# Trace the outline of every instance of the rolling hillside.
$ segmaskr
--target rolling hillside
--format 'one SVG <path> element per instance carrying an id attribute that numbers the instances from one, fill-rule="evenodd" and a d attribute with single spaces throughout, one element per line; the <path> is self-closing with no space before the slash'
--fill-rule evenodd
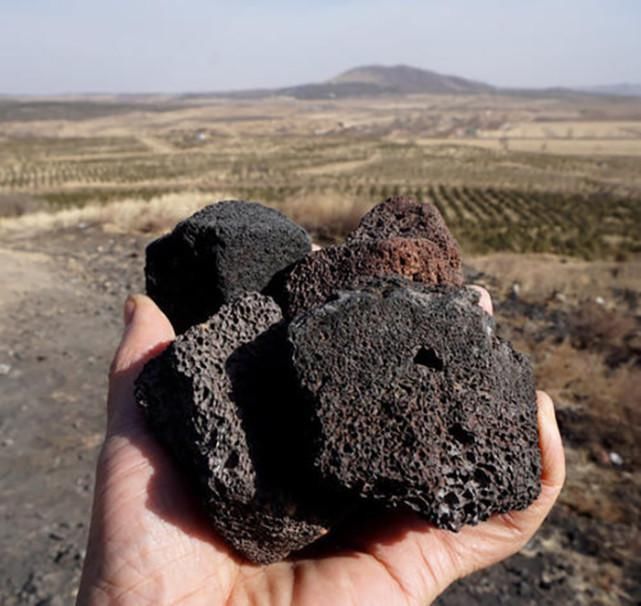
<path id="1" fill-rule="evenodd" d="M 351 96 L 366 96 L 388 94 L 402 95 L 411 94 L 475 94 L 495 91 L 494 87 L 488 84 L 404 65 L 388 66 L 372 65 L 351 69 L 325 82 L 313 84 L 309 84 L 279 89 L 276 93 L 301 98 L 337 98 Z"/>

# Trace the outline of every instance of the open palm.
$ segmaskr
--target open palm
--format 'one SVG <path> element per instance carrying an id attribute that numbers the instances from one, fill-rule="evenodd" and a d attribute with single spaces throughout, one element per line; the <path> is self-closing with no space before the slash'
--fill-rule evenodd
<path id="1" fill-rule="evenodd" d="M 412 514 L 388 515 L 378 520 L 369 520 L 343 538 L 339 549 L 266 566 L 251 565 L 234 554 L 214 532 L 166 453 L 149 433 L 133 397 L 133 382 L 144 363 L 171 342 L 175 336 L 167 319 L 149 298 L 139 295 L 128 300 L 125 311 L 127 327 L 113 364 L 108 402 L 108 424 L 105 442 L 99 458 L 89 543 L 78 599 L 78 605 L 118 604 L 125 605 L 203 604 L 208 606 L 229 605 L 386 605 L 427 605 L 453 581 L 480 568 L 486 567 L 518 551 L 540 526 L 560 492 L 565 472 L 563 451 L 550 398 L 540 391 L 538 395 L 540 444 L 543 458 L 542 494 L 527 510 L 500 515 L 476 526 L 466 526 L 458 533 L 437 529 Z M 489 310 L 491 305 L 486 292 L 481 302 Z"/>

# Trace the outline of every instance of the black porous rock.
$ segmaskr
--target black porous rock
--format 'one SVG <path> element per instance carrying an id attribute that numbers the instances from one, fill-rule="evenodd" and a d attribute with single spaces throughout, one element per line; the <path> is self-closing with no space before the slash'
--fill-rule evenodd
<path id="1" fill-rule="evenodd" d="M 254 203 L 231 201 L 214 204 L 177 225 L 173 232 L 148 246 L 146 273 L 148 292 L 168 315 L 180 336 L 166 351 L 146 365 L 136 384 L 136 397 L 158 439 L 163 442 L 199 494 L 218 534 L 247 559 L 262 564 L 277 561 L 314 543 L 350 511 L 360 513 L 370 508 L 411 509 L 440 527 L 452 530 L 487 519 L 491 514 L 526 508 L 540 492 L 540 460 L 532 370 L 527 360 L 494 334 L 494 322 L 478 305 L 478 293 L 464 288 L 459 248 L 434 205 L 396 196 L 371 210 L 344 244 L 311 254 L 308 235 L 281 214 Z M 320 550 L 334 542 L 319 541 Z"/>
<path id="2" fill-rule="evenodd" d="M 170 320 L 177 333 L 181 333 L 191 326 L 205 321 L 225 303 L 241 293 L 263 290 L 275 274 L 312 250 L 308 234 L 279 211 L 252 202 L 236 201 L 223 201 L 206 207 L 178 224 L 171 233 L 150 243 L 146 251 L 146 290 Z"/>
<path id="3" fill-rule="evenodd" d="M 307 397 L 318 432 L 315 464 L 322 477 L 357 495 L 390 508 L 409 508 L 440 527 L 456 530 L 465 524 L 475 524 L 495 513 L 526 508 L 540 493 L 540 467 L 534 382 L 530 362 L 495 335 L 493 319 L 478 306 L 478 293 L 467 288 L 410 286 L 397 279 L 377 279 L 356 290 L 339 292 L 333 299 L 295 319 L 287 329 L 293 348 L 293 365 Z"/>
<path id="4" fill-rule="evenodd" d="M 135 391 L 138 404 L 142 406 L 152 430 L 190 477 L 216 529 L 225 540 L 249 560 L 263 564 L 280 560 L 323 535 L 329 523 L 326 513 L 311 513 L 322 510 L 322 503 L 306 483 L 312 483 L 313 469 L 304 455 L 309 442 L 299 401 L 292 393 L 291 356 L 280 309 L 270 298 L 251 292 L 234 300 L 206 322 L 193 327 L 180 336 L 160 355 L 147 363 L 137 381 Z"/>
<path id="5" fill-rule="evenodd" d="M 377 205 L 363 216 L 358 226 L 347 238 L 348 242 L 372 239 L 384 239 L 396 237 L 411 238 L 421 238 L 431 241 L 441 249 L 443 256 L 450 258 L 461 272 L 460 249 L 458 244 L 447 227 L 443 218 L 437 207 L 432 202 L 421 202 L 412 197 L 404 196 L 394 196 Z"/>
<path id="6" fill-rule="evenodd" d="M 409 280 L 426 284 L 442 284 L 461 285 L 463 281 L 459 257 L 445 254 L 440 246 L 426 239 L 393 237 L 381 240 L 366 239 L 339 246 L 331 246 L 311 253 L 283 271 L 268 291 L 280 304 L 287 318 L 292 318 L 323 303 L 328 297 L 339 290 L 352 288 L 363 276 L 381 277 L 397 275 Z"/>

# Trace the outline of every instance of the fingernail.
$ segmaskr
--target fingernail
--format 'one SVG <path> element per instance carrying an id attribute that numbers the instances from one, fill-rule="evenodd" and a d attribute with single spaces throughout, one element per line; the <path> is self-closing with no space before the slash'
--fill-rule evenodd
<path id="1" fill-rule="evenodd" d="M 125 327 L 128 327 L 133 319 L 135 313 L 136 307 L 136 302 L 135 298 L 131 295 L 129 295 L 125 303 L 123 312 L 124 320 Z"/>

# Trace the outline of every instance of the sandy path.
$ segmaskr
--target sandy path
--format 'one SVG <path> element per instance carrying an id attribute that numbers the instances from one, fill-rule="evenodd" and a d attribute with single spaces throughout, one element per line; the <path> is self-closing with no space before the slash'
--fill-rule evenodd
<path id="1" fill-rule="evenodd" d="M 54 282 L 51 267 L 51 258 L 43 253 L 17 251 L 5 248 L 0 248 L 0 283 L 2 287 L 2 293 L 0 297 L 0 311 L 15 303 L 32 292 L 53 287 Z M 4 316 L 0 315 L 0 326 Z"/>

